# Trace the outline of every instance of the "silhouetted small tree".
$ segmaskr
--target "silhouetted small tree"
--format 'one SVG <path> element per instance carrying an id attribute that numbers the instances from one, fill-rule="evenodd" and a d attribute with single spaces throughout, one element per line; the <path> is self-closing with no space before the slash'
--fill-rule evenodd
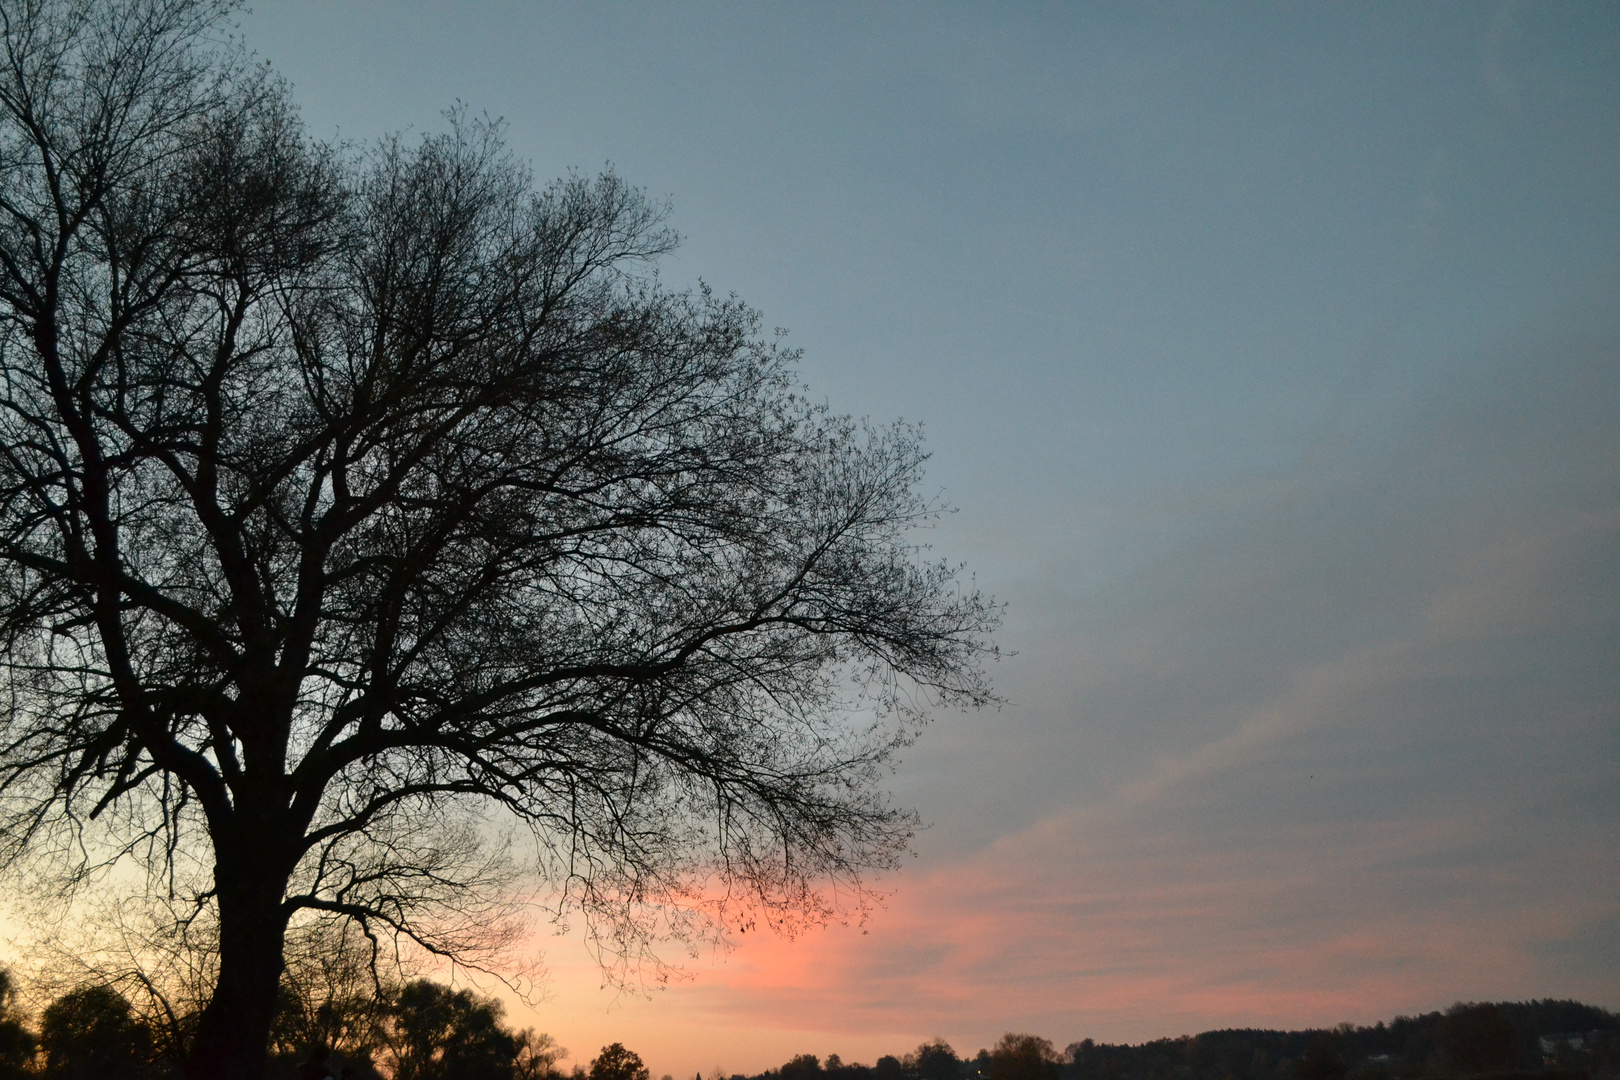
<path id="1" fill-rule="evenodd" d="M 568 1054 L 549 1034 L 539 1033 L 530 1027 L 517 1032 L 518 1053 L 513 1070 L 514 1080 L 557 1080 L 564 1075 L 558 1067 L 558 1062 Z"/>
<path id="2" fill-rule="evenodd" d="M 960 1080 L 961 1063 L 953 1048 L 942 1039 L 937 1038 L 919 1045 L 915 1053 L 909 1056 L 912 1069 L 920 1080 Z"/>
<path id="3" fill-rule="evenodd" d="M 1006 1033 L 990 1053 L 990 1080 L 1055 1080 L 1061 1059 L 1049 1039 L 1029 1034 Z"/>
<path id="4" fill-rule="evenodd" d="M 818 1080 L 824 1073 L 818 1056 L 811 1054 L 801 1054 L 794 1057 L 780 1068 L 779 1073 L 780 1080 Z"/>
<path id="5" fill-rule="evenodd" d="M 873 1069 L 874 1080 L 901 1080 L 904 1076 L 904 1065 L 898 1057 L 891 1055 L 885 1055 L 877 1059 Z"/>
<path id="6" fill-rule="evenodd" d="M 152 1033 L 134 1013 L 129 1002 L 110 986 L 96 985 L 71 991 L 50 1003 L 42 1014 L 39 1038 L 43 1058 L 42 1075 L 48 1080 L 131 1080 L 140 1076 L 152 1061 Z"/>
<path id="7" fill-rule="evenodd" d="M 600 1054 L 592 1061 L 589 1072 L 589 1080 L 650 1080 L 650 1071 L 637 1054 L 625 1048 L 621 1043 L 616 1042 L 602 1048 Z"/>
<path id="8" fill-rule="evenodd" d="M 424 978 L 410 983 L 401 990 L 391 1011 L 389 1040 L 390 1072 L 393 1080 L 511 1080 L 523 1048 L 517 1035 L 500 1024 L 503 1008 L 498 1001 L 477 996 L 469 990 L 455 990 Z"/>

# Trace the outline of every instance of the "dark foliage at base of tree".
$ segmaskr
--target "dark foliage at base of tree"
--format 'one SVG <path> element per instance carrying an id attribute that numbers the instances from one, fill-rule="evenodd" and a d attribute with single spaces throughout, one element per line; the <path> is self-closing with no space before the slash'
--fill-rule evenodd
<path id="1" fill-rule="evenodd" d="M 307 996 L 295 984 L 284 987 L 275 1047 L 266 1076 L 278 1080 L 561 1080 L 555 1063 L 565 1054 L 547 1035 L 506 1027 L 500 1002 L 424 979 L 370 998 L 352 992 Z M 0 968 L 0 1080 L 180 1080 L 187 1047 L 166 1047 L 154 1034 L 166 1019 L 144 1016 L 113 987 L 103 984 L 79 987 L 56 997 L 40 1012 L 36 1035 L 18 1008 L 10 974 Z M 648 1080 L 648 1072 L 635 1054 L 614 1043 L 597 1062 L 607 1070 L 595 1080 Z"/>
<path id="2" fill-rule="evenodd" d="M 15 988 L 10 973 L 0 968 L 0 1080 L 18 1080 L 28 1074 L 28 1068 L 34 1057 L 36 1045 L 35 1038 L 25 1025 L 17 1007 Z"/>

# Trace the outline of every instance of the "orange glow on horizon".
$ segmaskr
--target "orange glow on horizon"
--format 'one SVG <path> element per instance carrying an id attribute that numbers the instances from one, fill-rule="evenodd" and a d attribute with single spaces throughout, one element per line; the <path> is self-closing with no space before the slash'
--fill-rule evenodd
<path id="1" fill-rule="evenodd" d="M 1008 1030 L 1034 1031 L 1062 1047 L 1074 1040 L 1136 1042 L 1223 1027 L 1303 1027 L 1378 1020 L 1445 1007 L 1456 1000 L 1537 996 L 1603 996 L 1602 986 L 1545 985 L 1528 942 L 1564 933 L 1579 915 L 1551 904 L 1479 909 L 1464 897 L 1426 911 L 1379 905 L 1381 893 L 1402 883 L 1384 867 L 1454 838 L 1468 823 L 1442 821 L 1369 832 L 1346 844 L 1337 866 L 1290 870 L 1282 852 L 1136 851 L 1077 843 L 1081 832 L 1106 839 L 1106 821 L 1054 818 L 967 857 L 903 877 L 888 904 L 866 927 L 830 926 L 789 941 L 769 934 L 744 934 L 726 954 L 702 956 L 673 984 L 644 998 L 613 994 L 575 941 L 557 940 L 549 951 L 551 1000 L 532 1014 L 518 1006 L 511 1017 L 552 1032 L 585 1065 L 599 1045 L 620 1040 L 644 1056 L 656 1076 L 762 1071 L 802 1052 L 862 1061 L 906 1052 L 928 1037 L 943 1037 L 967 1056 Z M 1061 852 L 1072 860 L 1058 873 L 1051 858 Z"/>

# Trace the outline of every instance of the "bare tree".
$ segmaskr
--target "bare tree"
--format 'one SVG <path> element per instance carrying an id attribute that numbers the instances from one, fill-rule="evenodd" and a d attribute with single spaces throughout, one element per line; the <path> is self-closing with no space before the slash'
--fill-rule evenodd
<path id="1" fill-rule="evenodd" d="M 913 820 L 881 795 L 880 776 L 929 706 L 989 700 L 982 670 L 995 608 L 909 539 L 940 508 L 917 494 L 923 455 L 907 427 L 869 428 L 808 404 L 792 382 L 787 354 L 738 301 L 661 287 L 651 265 L 675 244 L 660 208 L 610 174 L 536 188 L 489 125 L 454 115 L 448 133 L 355 153 L 309 140 L 276 79 L 231 50 L 219 0 L 0 0 L 0 644 L 7 695 L 0 730 L 4 857 L 84 871 L 97 860 L 132 860 L 217 925 L 218 976 L 191 1047 L 190 1075 L 246 1077 L 262 1070 L 288 927 L 302 912 L 353 919 L 373 941 L 401 940 L 464 961 L 490 946 L 516 865 L 490 839 L 492 817 L 524 826 L 559 911 L 585 911 L 605 951 L 626 955 L 706 904 L 745 903 L 771 920 L 825 915 L 832 895 L 902 852 Z"/>
<path id="2" fill-rule="evenodd" d="M 160 896 L 133 896 L 107 891 L 75 905 L 71 919 L 47 918 L 39 920 L 43 928 L 28 941 L 25 983 L 40 1006 L 90 986 L 105 986 L 131 1005 L 151 1038 L 154 1057 L 174 1067 L 183 1062 L 196 1022 L 210 997 L 218 972 L 217 929 L 211 920 L 193 918 L 190 909 L 178 913 Z M 299 926 L 286 977 L 310 979 L 308 951 L 296 948 L 324 929 L 326 939 L 335 936 L 327 927 Z"/>

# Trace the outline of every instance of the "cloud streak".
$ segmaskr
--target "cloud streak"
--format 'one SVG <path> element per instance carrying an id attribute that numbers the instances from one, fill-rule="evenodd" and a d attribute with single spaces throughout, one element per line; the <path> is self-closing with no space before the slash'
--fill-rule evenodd
<path id="1" fill-rule="evenodd" d="M 1380 446 L 1325 473 L 1284 478 L 1262 499 L 1241 485 L 1223 526 L 1192 535 L 1121 580 L 1088 620 L 1057 602 L 1043 610 L 1047 636 L 1035 654 L 1012 662 L 1017 716 L 944 723 L 948 751 L 921 759 L 937 829 L 923 838 L 922 858 L 867 928 L 835 927 L 791 942 L 750 936 L 728 957 L 660 997 L 660 1008 L 698 1028 L 755 1027 L 807 1052 L 896 1051 L 937 1033 L 969 1052 L 1011 1029 L 1035 1029 L 1055 1039 L 1137 1040 L 1222 1026 L 1296 1026 L 1369 1021 L 1464 1000 L 1549 995 L 1620 1004 L 1615 972 L 1577 958 L 1613 954 L 1620 909 L 1620 791 L 1615 790 L 1620 682 L 1611 660 L 1620 641 L 1620 442 L 1605 419 L 1620 402 L 1620 350 L 1558 341 L 1494 361 L 1490 392 L 1459 395 L 1446 383 Z M 1019 721 L 1035 727 L 1039 750 L 999 748 L 995 741 Z"/>

